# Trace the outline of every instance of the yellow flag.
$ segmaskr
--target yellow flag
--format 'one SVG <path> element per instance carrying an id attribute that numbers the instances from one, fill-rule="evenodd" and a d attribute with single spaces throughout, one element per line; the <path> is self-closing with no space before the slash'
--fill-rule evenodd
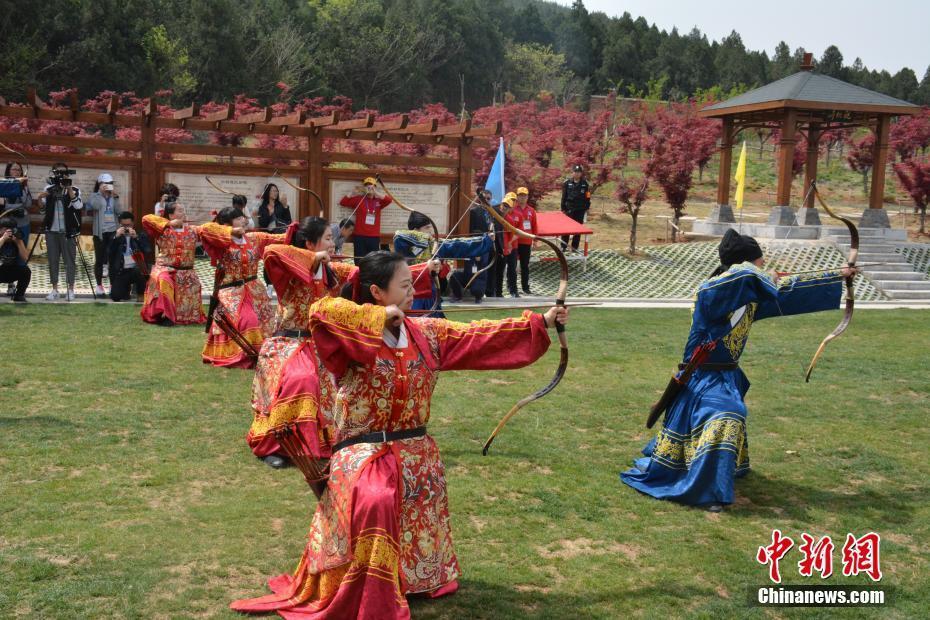
<path id="1" fill-rule="evenodd" d="M 736 209 L 741 210 L 743 206 L 743 201 L 746 182 L 746 162 L 747 154 L 745 141 L 744 140 L 735 176 L 737 182 L 736 195 Z"/>

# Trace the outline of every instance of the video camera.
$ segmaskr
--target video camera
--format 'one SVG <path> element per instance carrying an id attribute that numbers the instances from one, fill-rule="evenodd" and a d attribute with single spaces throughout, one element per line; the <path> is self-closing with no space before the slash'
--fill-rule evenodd
<path id="1" fill-rule="evenodd" d="M 66 167 L 60 167 L 51 169 L 51 176 L 47 178 L 47 184 L 58 190 L 64 190 L 72 185 L 71 175 L 76 174 L 76 170 L 73 170 Z"/>

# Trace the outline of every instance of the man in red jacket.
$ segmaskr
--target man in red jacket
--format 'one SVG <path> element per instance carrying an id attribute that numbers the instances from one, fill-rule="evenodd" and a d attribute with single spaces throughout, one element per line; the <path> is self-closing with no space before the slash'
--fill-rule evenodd
<path id="1" fill-rule="evenodd" d="M 353 213 L 350 217 L 355 220 L 356 224 L 353 235 L 354 255 L 359 258 L 380 249 L 381 223 L 381 210 L 391 204 L 392 200 L 389 196 L 378 194 L 376 187 L 377 181 L 371 177 L 366 177 L 363 182 L 363 188 L 343 197 L 340 201 L 341 206 L 353 209 Z"/>
<path id="2" fill-rule="evenodd" d="M 517 200 L 514 210 L 517 214 L 514 219 L 519 222 L 515 225 L 526 233 L 537 234 L 537 212 L 528 202 L 529 192 L 526 187 L 520 187 L 516 190 Z M 517 249 L 520 268 L 522 291 L 528 295 L 532 294 L 529 287 L 530 263 L 531 250 L 534 244 L 533 240 L 518 236 L 517 243 Z"/>

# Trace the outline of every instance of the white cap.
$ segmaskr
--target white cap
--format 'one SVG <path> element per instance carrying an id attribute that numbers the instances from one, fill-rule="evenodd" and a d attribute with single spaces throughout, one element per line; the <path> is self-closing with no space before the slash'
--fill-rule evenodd
<path id="1" fill-rule="evenodd" d="M 113 183 L 113 178 L 111 174 L 107 173 L 103 173 L 98 176 L 97 181 L 100 183 Z"/>

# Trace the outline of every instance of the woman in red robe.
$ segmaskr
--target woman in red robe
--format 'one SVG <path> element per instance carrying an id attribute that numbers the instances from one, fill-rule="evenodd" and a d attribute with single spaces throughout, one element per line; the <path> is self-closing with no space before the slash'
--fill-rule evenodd
<path id="1" fill-rule="evenodd" d="M 272 332 L 274 312 L 265 288 L 257 279 L 260 258 L 266 247 L 285 242 L 285 235 L 262 232 L 245 232 L 247 218 L 239 208 L 226 207 L 217 216 L 215 222 L 200 226 L 200 236 L 204 249 L 216 266 L 216 272 L 214 297 L 217 308 L 222 308 L 244 338 L 256 349 L 260 349 L 264 340 Z M 202 354 L 203 362 L 223 367 L 251 368 L 254 363 L 237 343 L 230 339 L 214 321 L 208 333 Z"/>
<path id="2" fill-rule="evenodd" d="M 151 214 L 144 216 L 142 224 L 145 231 L 155 244 L 157 249 L 155 264 L 152 268 L 145 292 L 141 317 L 145 322 L 169 326 L 176 324 L 199 324 L 205 322 L 206 318 L 203 311 L 201 297 L 201 284 L 194 268 L 194 260 L 196 244 L 199 238 L 199 227 L 185 224 L 185 210 L 182 204 L 175 202 L 165 205 L 162 217 Z"/>
<path id="3" fill-rule="evenodd" d="M 325 425 L 319 416 L 327 407 L 321 407 L 320 399 L 326 400 L 335 390 L 331 377 L 320 387 L 309 327 L 309 306 L 323 297 L 338 295 L 349 274 L 355 268 L 345 263 L 332 263 L 329 258 L 334 246 L 331 227 L 325 219 L 311 216 L 303 219 L 299 227 L 295 224 L 289 226 L 286 244 L 269 246 L 264 252 L 264 266 L 275 289 L 278 300 L 274 334 L 264 341 L 258 358 L 252 392 L 253 421 L 247 436 L 247 442 L 255 455 L 273 467 L 284 467 L 287 463 L 274 432 L 286 424 L 294 424 L 305 440 L 319 446 L 327 446 L 327 441 L 323 435 Z"/>
<path id="4" fill-rule="evenodd" d="M 270 579 L 271 595 L 233 602 L 232 609 L 256 613 L 276 611 L 285 619 L 409 619 L 406 596 L 416 594 L 432 598 L 456 592 L 459 569 L 451 538 L 444 471 L 436 444 L 426 432 L 432 393 L 440 371 L 510 369 L 526 366 L 543 355 L 551 343 L 546 329 L 567 321 L 567 309 L 554 307 L 543 315 L 526 312 L 519 318 L 458 323 L 443 319 L 404 317 L 414 298 L 411 271 L 400 254 L 378 251 L 361 259 L 353 296 L 363 306 L 341 298 L 326 298 L 311 306 L 309 322 L 319 359 L 336 378 L 338 389 L 332 416 L 333 429 L 329 479 L 313 517 L 307 545 L 295 572 Z"/>

